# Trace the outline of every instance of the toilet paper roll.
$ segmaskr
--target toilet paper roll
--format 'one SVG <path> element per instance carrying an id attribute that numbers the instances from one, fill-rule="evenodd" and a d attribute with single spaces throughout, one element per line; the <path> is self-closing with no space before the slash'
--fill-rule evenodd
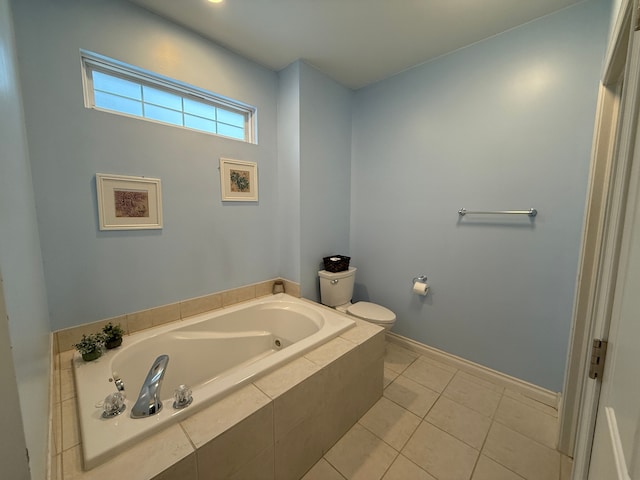
<path id="1" fill-rule="evenodd" d="M 416 294 L 423 296 L 427 295 L 429 288 L 428 284 L 423 282 L 415 282 L 413 286 L 413 292 Z"/>

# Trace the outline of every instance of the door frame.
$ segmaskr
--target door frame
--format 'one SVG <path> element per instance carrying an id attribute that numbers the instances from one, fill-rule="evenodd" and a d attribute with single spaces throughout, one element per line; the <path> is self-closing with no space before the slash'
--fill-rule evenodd
<path id="1" fill-rule="evenodd" d="M 609 329 L 620 254 L 620 249 L 635 137 L 639 99 L 638 90 L 640 63 L 637 59 L 639 47 L 636 41 L 633 52 L 628 52 L 631 38 L 631 25 L 636 25 L 637 0 L 623 0 L 613 28 L 600 87 L 595 127 L 589 190 L 574 309 L 571 341 L 567 364 L 558 443 L 559 450 L 574 458 L 574 479 L 584 479 L 588 470 L 601 382 L 587 378 L 592 338 L 608 339 Z"/>

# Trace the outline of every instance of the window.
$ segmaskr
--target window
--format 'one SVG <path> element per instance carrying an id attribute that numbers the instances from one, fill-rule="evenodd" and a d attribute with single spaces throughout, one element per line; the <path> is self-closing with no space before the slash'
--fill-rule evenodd
<path id="1" fill-rule="evenodd" d="M 84 77 L 85 106 L 115 113 L 132 116 L 236 139 L 257 144 L 254 134 L 254 124 L 256 111 L 254 107 L 212 93 L 123 63 L 91 52 L 81 51 Z"/>

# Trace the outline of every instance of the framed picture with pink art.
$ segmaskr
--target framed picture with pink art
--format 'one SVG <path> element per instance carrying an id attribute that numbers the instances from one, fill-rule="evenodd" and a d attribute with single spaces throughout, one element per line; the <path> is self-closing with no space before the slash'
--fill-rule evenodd
<path id="1" fill-rule="evenodd" d="M 224 158 L 220 158 L 221 197 L 223 201 L 258 201 L 258 189 L 257 166 L 256 162 L 235 160 Z"/>
<path id="2" fill-rule="evenodd" d="M 122 230 L 159 229 L 163 228 L 162 209 L 161 180 L 156 178 L 140 177 L 97 173 L 96 178 L 96 183 L 99 223 L 100 230 Z"/>

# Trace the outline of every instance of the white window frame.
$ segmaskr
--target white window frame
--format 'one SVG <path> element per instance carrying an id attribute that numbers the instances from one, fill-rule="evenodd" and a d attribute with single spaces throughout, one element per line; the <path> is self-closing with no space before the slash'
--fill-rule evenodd
<path id="1" fill-rule="evenodd" d="M 84 50 L 80 50 L 82 65 L 82 75 L 85 107 L 114 114 L 175 127 L 253 144 L 257 144 L 256 124 L 257 116 L 257 110 L 254 106 L 210 92 L 206 90 L 115 60 L 105 56 Z M 245 119 L 244 126 L 244 140 L 219 134 L 165 122 L 147 117 L 129 114 L 124 112 L 99 107 L 95 105 L 93 78 L 93 71 L 100 72 L 140 84 L 163 90 L 170 93 L 195 100 L 224 110 L 243 115 Z"/>

